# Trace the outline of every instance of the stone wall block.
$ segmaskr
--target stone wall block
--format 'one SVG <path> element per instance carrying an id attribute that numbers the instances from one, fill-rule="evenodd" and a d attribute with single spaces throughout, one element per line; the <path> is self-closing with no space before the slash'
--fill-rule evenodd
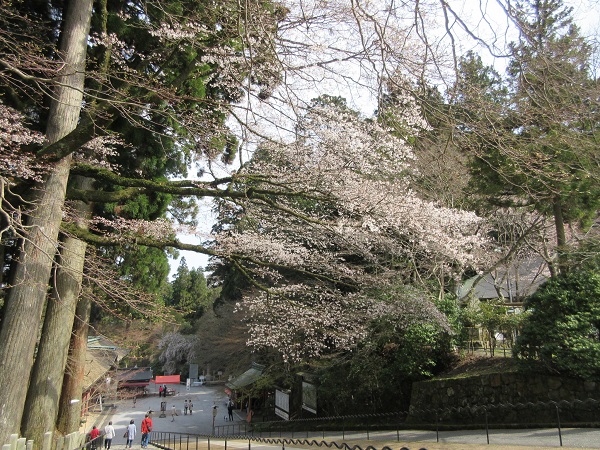
<path id="1" fill-rule="evenodd" d="M 410 414 L 406 421 L 431 423 L 436 420 L 434 410 L 446 410 L 439 413 L 444 422 L 473 424 L 483 422 L 485 417 L 483 406 L 487 406 L 490 423 L 520 424 L 553 423 L 557 420 L 554 405 L 531 406 L 526 403 L 567 401 L 593 399 L 600 401 L 600 383 L 536 374 L 505 373 L 458 379 L 433 380 L 413 383 Z M 591 402 L 592 404 L 561 406 L 561 421 L 600 421 L 600 404 Z M 429 409 L 428 413 L 417 413 L 413 406 L 422 411 Z"/>

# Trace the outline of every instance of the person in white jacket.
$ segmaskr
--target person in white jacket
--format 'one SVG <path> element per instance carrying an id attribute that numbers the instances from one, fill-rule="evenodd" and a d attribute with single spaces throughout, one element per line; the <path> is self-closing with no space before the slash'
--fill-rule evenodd
<path id="1" fill-rule="evenodd" d="M 115 436 L 115 430 L 112 424 L 112 421 L 109 421 L 108 425 L 104 428 L 104 446 L 105 450 L 110 450 L 111 446 L 112 440 Z"/>
<path id="2" fill-rule="evenodd" d="M 127 447 L 131 449 L 132 448 L 132 444 L 135 438 L 136 434 L 136 426 L 133 419 L 131 419 L 130 423 L 127 428 L 126 434 L 127 438 L 126 447 Z"/>

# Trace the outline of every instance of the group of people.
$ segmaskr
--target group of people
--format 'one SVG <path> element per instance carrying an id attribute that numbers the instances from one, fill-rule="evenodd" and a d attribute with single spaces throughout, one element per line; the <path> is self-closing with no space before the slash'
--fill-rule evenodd
<path id="1" fill-rule="evenodd" d="M 187 398 L 184 402 L 184 406 L 183 411 L 184 411 L 184 415 L 190 414 L 191 416 L 193 413 L 193 404 L 191 400 L 188 401 Z M 171 412 L 172 420 L 170 421 L 175 421 L 175 416 L 179 415 L 176 407 L 174 403 L 171 408 Z"/>
<path id="2" fill-rule="evenodd" d="M 168 392 L 166 384 L 165 385 L 161 385 L 159 388 L 159 397 L 166 397 Z"/>
<path id="3" fill-rule="evenodd" d="M 153 425 L 152 419 L 149 412 L 142 421 L 141 426 L 142 437 L 141 438 L 141 448 L 148 448 L 148 445 Z M 125 447 L 131 449 L 137 433 L 137 429 L 134 421 L 132 418 L 123 436 L 126 439 L 126 443 Z M 104 429 L 104 450 L 110 450 L 112 441 L 116 434 L 112 421 L 109 422 Z M 100 442 L 100 430 L 95 425 L 89 434 L 89 438 L 91 442 L 91 449 L 96 450 L 98 442 Z"/>

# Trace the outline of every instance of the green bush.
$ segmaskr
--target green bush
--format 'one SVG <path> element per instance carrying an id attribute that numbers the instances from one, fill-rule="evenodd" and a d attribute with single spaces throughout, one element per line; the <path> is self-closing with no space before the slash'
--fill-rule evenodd
<path id="1" fill-rule="evenodd" d="M 332 415 L 388 412 L 408 409 L 412 382 L 432 377 L 447 366 L 452 358 L 454 341 L 453 325 L 460 326 L 460 310 L 453 298 L 447 297 L 434 306 L 427 294 L 410 287 L 398 286 L 393 289 L 384 290 L 377 292 L 380 301 L 401 306 L 370 321 L 367 336 L 353 350 L 321 362 L 323 366 L 316 372 L 319 379 L 319 407 L 323 415 Z M 417 298 L 431 316 L 416 314 L 417 308 L 405 307 Z"/>
<path id="2" fill-rule="evenodd" d="M 526 309 L 532 313 L 525 319 L 515 350 L 517 358 L 524 361 L 540 360 L 548 368 L 556 372 L 586 379 L 600 379 L 600 274 L 595 270 L 579 271 L 551 279 L 526 301 Z"/>

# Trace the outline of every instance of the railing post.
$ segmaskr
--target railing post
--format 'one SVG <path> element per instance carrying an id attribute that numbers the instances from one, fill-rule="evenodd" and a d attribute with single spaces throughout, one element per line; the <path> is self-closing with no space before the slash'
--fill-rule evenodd
<path id="1" fill-rule="evenodd" d="M 49 431 L 45 433 L 44 432 L 41 448 L 43 450 L 51 450 L 52 446 L 52 442 L 53 432 Z"/>
<path id="2" fill-rule="evenodd" d="M 10 447 L 12 450 L 16 450 L 17 446 L 17 442 L 19 438 L 19 435 L 17 434 L 11 434 L 9 438 L 9 443 Z"/>
<path id="3" fill-rule="evenodd" d="M 556 412 L 557 416 L 558 430 L 560 446 L 562 447 L 563 445 L 562 439 L 561 424 L 558 404 L 555 404 Z"/>
<path id="4" fill-rule="evenodd" d="M 488 420 L 488 416 L 487 407 L 484 407 L 485 417 L 486 435 L 487 441 L 488 446 L 489 444 L 489 431 Z"/>
<path id="5" fill-rule="evenodd" d="M 17 434 L 11 434 L 9 438 L 8 439 L 8 444 L 4 444 L 9 446 L 9 450 L 17 450 L 17 440 L 19 439 L 19 435 Z"/>

